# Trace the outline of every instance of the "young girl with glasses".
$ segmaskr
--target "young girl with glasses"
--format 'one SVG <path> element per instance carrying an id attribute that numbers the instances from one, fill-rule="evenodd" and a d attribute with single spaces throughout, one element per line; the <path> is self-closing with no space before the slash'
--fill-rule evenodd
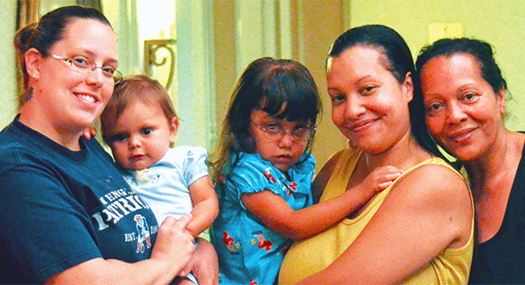
<path id="1" fill-rule="evenodd" d="M 317 119 L 321 104 L 316 85 L 308 70 L 300 63 L 290 60 L 277 60 L 270 58 L 261 58 L 251 63 L 243 73 L 236 86 L 223 127 L 218 153 L 212 164 L 214 172 L 213 178 L 219 201 L 220 213 L 213 225 L 212 240 L 219 257 L 220 281 L 225 284 L 235 283 L 274 284 L 287 249 L 295 239 L 303 239 L 324 230 L 347 216 L 368 201 L 374 194 L 390 185 L 401 173 L 397 168 L 389 166 L 377 169 L 361 184 L 332 200 L 312 206 L 315 199 L 311 189 L 316 159 L 309 153 L 312 147 Z"/>

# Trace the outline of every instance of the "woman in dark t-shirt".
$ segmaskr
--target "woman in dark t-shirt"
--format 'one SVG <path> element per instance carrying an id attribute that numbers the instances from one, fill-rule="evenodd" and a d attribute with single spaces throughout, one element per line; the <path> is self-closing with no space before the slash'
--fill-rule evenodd
<path id="1" fill-rule="evenodd" d="M 24 93 L 19 99 L 19 113 L 12 123 L 0 133 L 0 247 L 0 284 L 37 283 L 97 284 L 110 283 L 138 284 L 155 283 L 168 283 L 184 271 L 195 250 L 193 237 L 185 228 L 192 216 L 184 216 L 180 219 L 168 218 L 160 227 L 148 206 L 130 188 L 116 170 L 109 155 L 104 151 L 95 139 L 85 140 L 82 135 L 101 113 L 112 94 L 115 81 L 118 77 L 117 43 L 115 35 L 107 19 L 98 10 L 77 6 L 60 7 L 46 14 L 38 23 L 21 29 L 14 38 L 23 78 Z M 209 279 L 219 274 L 213 272 L 214 252 L 210 245 L 199 243 L 198 256 L 208 256 L 196 260 L 200 272 L 208 270 Z"/>

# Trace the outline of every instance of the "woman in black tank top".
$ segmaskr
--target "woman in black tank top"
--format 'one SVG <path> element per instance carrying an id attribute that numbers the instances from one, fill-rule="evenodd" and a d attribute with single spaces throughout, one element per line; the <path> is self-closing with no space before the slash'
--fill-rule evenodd
<path id="1" fill-rule="evenodd" d="M 422 49 L 415 66 L 419 72 L 424 99 L 427 125 L 430 133 L 441 147 L 459 160 L 466 171 L 471 184 L 476 210 L 476 245 L 469 283 L 490 283 L 507 284 L 525 283 L 525 237 L 524 233 L 525 215 L 523 206 L 525 202 L 525 166 L 522 160 L 525 134 L 509 131 L 504 124 L 506 109 L 507 83 L 494 59 L 492 49 L 488 43 L 473 39 L 462 38 L 440 40 Z"/>

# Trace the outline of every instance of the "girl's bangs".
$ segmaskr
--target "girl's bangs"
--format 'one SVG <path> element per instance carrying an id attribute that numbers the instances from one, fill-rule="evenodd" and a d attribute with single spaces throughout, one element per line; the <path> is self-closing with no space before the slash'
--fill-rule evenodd
<path id="1" fill-rule="evenodd" d="M 316 119 L 319 111 L 317 107 L 318 105 L 318 98 L 315 86 L 311 86 L 304 80 L 298 80 L 295 78 L 291 79 L 289 78 L 286 80 L 277 80 L 278 82 L 269 83 L 265 91 L 260 106 L 261 110 L 279 119 L 286 119 L 291 122 L 299 121 L 316 123 Z M 279 76 L 283 77 L 287 76 Z"/>

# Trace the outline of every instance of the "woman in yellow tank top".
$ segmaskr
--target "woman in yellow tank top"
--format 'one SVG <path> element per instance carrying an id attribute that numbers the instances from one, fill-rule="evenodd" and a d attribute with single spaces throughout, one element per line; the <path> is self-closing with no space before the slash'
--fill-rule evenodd
<path id="1" fill-rule="evenodd" d="M 312 188 L 324 191 L 320 200 L 328 200 L 359 184 L 377 167 L 392 165 L 404 170 L 404 174 L 385 190 L 374 197 L 360 209 L 333 227 L 311 238 L 296 242 L 288 252 L 281 269 L 279 282 L 285 284 L 296 283 L 329 284 L 339 283 L 352 284 L 404 283 L 423 284 L 467 284 L 473 245 L 473 209 L 470 191 L 461 176 L 443 160 L 426 132 L 422 132 L 425 123 L 421 96 L 413 96 L 415 92 L 420 92 L 418 80 L 414 79 L 415 72 L 410 50 L 402 38 L 393 30 L 385 26 L 369 25 L 352 29 L 341 35 L 333 45 L 327 64 L 327 78 L 328 92 L 332 102 L 332 121 L 349 140 L 351 147 L 335 154 L 320 171 Z"/>

